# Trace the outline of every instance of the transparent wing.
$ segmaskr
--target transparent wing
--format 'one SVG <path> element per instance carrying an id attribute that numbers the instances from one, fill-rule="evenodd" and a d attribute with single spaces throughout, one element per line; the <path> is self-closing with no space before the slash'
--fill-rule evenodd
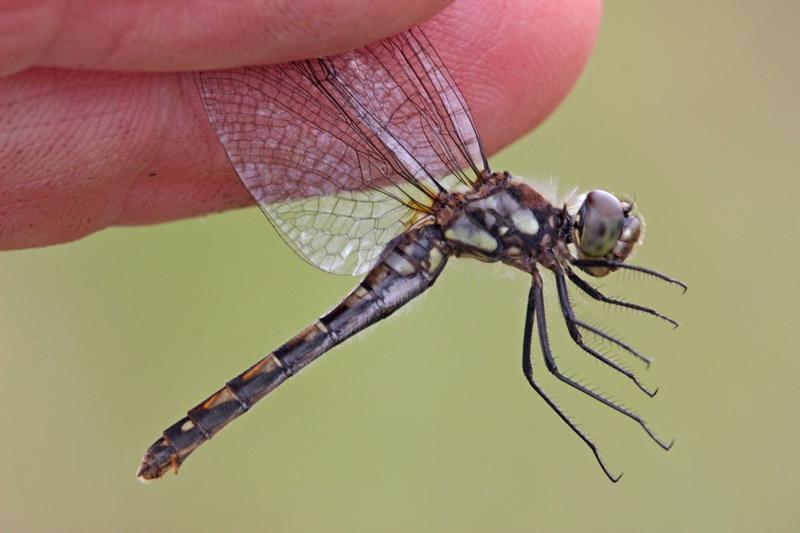
<path id="1" fill-rule="evenodd" d="M 416 28 L 359 50 L 332 57 L 306 60 L 277 65 L 198 73 L 196 78 L 209 118 L 242 182 L 289 245 L 308 262 L 328 272 L 358 274 L 367 270 L 387 242 L 426 211 L 439 194 L 459 183 L 469 185 L 488 168 L 470 112 L 452 78 L 423 33 Z"/>
<path id="2" fill-rule="evenodd" d="M 333 196 L 319 196 L 272 204 L 264 207 L 264 211 L 293 250 L 310 263 L 325 271 L 358 275 L 366 273 L 379 256 L 385 244 L 395 236 L 402 232 L 409 223 L 406 219 L 411 213 L 409 209 L 383 193 L 372 189 L 343 193 Z"/>

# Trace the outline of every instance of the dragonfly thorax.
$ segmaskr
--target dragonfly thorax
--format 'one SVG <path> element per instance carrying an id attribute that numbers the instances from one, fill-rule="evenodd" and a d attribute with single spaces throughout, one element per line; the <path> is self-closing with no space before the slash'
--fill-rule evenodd
<path id="1" fill-rule="evenodd" d="M 547 267 L 569 254 L 562 229 L 567 215 L 524 182 L 505 174 L 495 174 L 462 197 L 458 208 L 439 221 L 445 237 L 455 256 L 470 257 L 489 262 L 503 261 L 528 272 L 536 262 Z"/>

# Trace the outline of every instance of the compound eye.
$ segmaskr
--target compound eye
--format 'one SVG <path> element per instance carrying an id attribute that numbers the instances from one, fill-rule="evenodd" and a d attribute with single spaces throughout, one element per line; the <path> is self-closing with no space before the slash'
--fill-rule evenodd
<path id="1" fill-rule="evenodd" d="M 600 190 L 594 190 L 588 194 L 578 214 L 576 226 L 577 240 L 578 247 L 584 256 L 592 258 L 599 258 L 604 256 L 614 248 L 622 233 L 625 215 L 622 204 L 613 194 Z"/>

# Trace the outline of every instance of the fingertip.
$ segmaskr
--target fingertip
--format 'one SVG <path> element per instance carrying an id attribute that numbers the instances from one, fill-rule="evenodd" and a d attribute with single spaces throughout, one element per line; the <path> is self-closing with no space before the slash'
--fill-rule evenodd
<path id="1" fill-rule="evenodd" d="M 600 23 L 602 4 L 601 0 L 568 0 L 554 1 L 506 0 L 495 4 L 494 9 L 485 11 L 483 3 L 475 1 L 455 4 L 424 26 L 436 34 L 433 39 L 464 93 L 474 114 L 487 151 L 494 152 L 544 120 L 564 98 L 577 80 L 587 61 L 594 44 Z M 460 25 L 460 31 L 452 31 L 452 25 Z"/>
<path id="2" fill-rule="evenodd" d="M 428 19 L 453 0 L 309 0 L 297 1 L 275 0 L 246 0 L 235 2 L 192 2 L 189 9 L 184 1 L 166 0 L 156 3 L 130 1 L 119 2 L 112 10 L 103 2 L 84 2 L 58 13 L 59 21 L 50 32 L 28 46 L 37 51 L 26 66 L 41 66 L 119 71 L 156 72 L 220 69 L 255 64 L 268 64 L 308 57 L 327 55 L 358 47 L 404 30 Z"/>

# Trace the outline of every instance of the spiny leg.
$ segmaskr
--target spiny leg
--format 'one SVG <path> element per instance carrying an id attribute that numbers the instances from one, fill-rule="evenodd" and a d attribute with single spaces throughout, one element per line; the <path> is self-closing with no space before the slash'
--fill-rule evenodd
<path id="1" fill-rule="evenodd" d="M 533 323 L 535 315 L 535 295 L 539 290 L 536 285 L 536 277 L 534 277 L 534 281 L 530 289 L 524 329 L 522 363 L 523 373 L 531 386 L 548 405 L 591 450 L 603 471 L 612 482 L 616 482 L 622 477 L 622 473 L 615 476 L 610 472 L 602 459 L 594 442 L 584 433 L 577 426 L 557 404 L 552 400 L 538 383 L 533 374 L 533 368 L 531 360 L 531 342 Z M 549 345 L 546 330 L 543 323 L 539 323 L 539 335 L 543 350 L 549 352 Z M 533 276 L 539 276 L 535 271 Z"/>
<path id="2" fill-rule="evenodd" d="M 569 302 L 566 285 L 562 271 L 558 268 L 554 271 L 556 278 L 557 286 L 557 290 L 562 311 L 567 327 L 569 333 L 574 342 L 583 350 L 633 381 L 639 389 L 652 398 L 658 391 L 658 389 L 651 391 L 644 387 L 633 373 L 589 346 L 585 343 L 578 328 L 582 324 L 576 318 Z M 647 358 L 648 366 L 650 362 Z"/>
<path id="3" fill-rule="evenodd" d="M 593 267 L 604 267 L 624 269 L 640 272 L 677 286 L 681 287 L 684 293 L 688 290 L 687 285 L 680 281 L 657 271 L 644 267 L 629 264 L 618 261 L 611 261 L 604 259 L 575 259 L 571 263 L 579 268 L 583 269 Z"/>
<path id="4" fill-rule="evenodd" d="M 678 328 L 678 323 L 674 320 L 662 314 L 651 308 L 637 304 L 609 297 L 605 295 L 586 281 L 572 271 L 568 269 L 566 273 L 570 280 L 580 289 L 592 298 L 599 301 L 613 305 L 619 306 L 645 313 L 654 316 L 670 323 L 674 328 Z"/>
<path id="5" fill-rule="evenodd" d="M 575 326 L 582 328 L 616 345 L 642 361 L 649 367 L 652 363 L 652 359 L 644 355 L 626 343 L 607 333 L 577 318 L 573 313 L 572 321 Z M 566 294 L 566 285 L 564 282 L 564 291 Z"/>
<path id="6" fill-rule="evenodd" d="M 673 446 L 674 440 L 668 443 L 658 438 L 643 419 L 636 413 L 607 398 L 593 390 L 561 374 L 556 362 L 549 350 L 549 345 L 545 350 L 546 336 L 542 337 L 542 333 L 545 327 L 544 305 L 541 276 L 534 272 L 534 303 L 538 317 L 538 324 L 546 363 L 548 368 L 557 378 L 638 423 L 651 438 L 663 449 L 668 450 Z M 574 323 L 574 315 L 569 302 L 565 279 L 561 270 L 557 268 L 554 269 L 561 308 L 570 333 L 577 333 L 572 339 L 593 356 L 596 352 L 583 346 L 578 333 Z M 601 360 L 608 361 L 601 356 Z"/>
<path id="7" fill-rule="evenodd" d="M 626 343 L 603 331 L 581 320 L 574 318 L 574 324 L 618 346 L 644 362 L 648 368 L 652 364 L 652 359 L 642 354 Z"/>

